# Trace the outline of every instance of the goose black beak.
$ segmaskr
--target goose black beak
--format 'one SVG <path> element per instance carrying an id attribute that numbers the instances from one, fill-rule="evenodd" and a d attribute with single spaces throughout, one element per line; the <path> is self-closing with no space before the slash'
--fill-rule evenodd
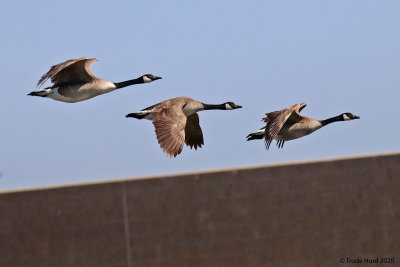
<path id="1" fill-rule="evenodd" d="M 242 106 L 241 105 L 237 105 L 236 104 L 235 109 L 242 108 Z"/>
<path id="2" fill-rule="evenodd" d="M 360 119 L 360 117 L 358 116 L 354 116 L 354 119 Z"/>
<path id="3" fill-rule="evenodd" d="M 154 80 L 162 79 L 162 77 L 158 76 L 154 76 L 154 77 L 153 81 Z"/>

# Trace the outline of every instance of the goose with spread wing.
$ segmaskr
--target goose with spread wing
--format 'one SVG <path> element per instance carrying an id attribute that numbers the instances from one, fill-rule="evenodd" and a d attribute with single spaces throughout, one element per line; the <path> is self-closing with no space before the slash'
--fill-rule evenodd
<path id="1" fill-rule="evenodd" d="M 199 123 L 198 111 L 215 109 L 222 110 L 231 110 L 243 107 L 232 102 L 227 102 L 220 104 L 207 104 L 200 102 L 188 97 L 178 97 L 166 100 L 135 113 L 126 114 L 126 117 L 132 117 L 138 119 L 144 119 L 151 120 L 155 128 L 156 135 L 161 148 L 164 152 L 172 158 L 181 153 L 184 143 L 191 148 L 200 148 L 204 143 L 202 130 Z"/>
<path id="2" fill-rule="evenodd" d="M 81 57 L 83 58 L 72 59 L 56 65 L 52 66 L 48 72 L 41 77 L 36 86 L 39 87 L 45 83 L 49 78 L 54 85 L 45 88 L 39 91 L 33 91 L 27 95 L 35 96 L 46 97 L 59 101 L 71 103 L 77 102 L 89 99 L 99 95 L 113 91 L 117 89 L 136 84 L 148 83 L 161 78 L 152 74 L 146 74 L 134 79 L 121 82 L 113 82 L 98 78 L 93 75 L 91 69 L 91 65 L 98 59 L 94 58 Z"/>
<path id="3" fill-rule="evenodd" d="M 301 104 L 296 104 L 287 108 L 277 111 L 266 113 L 267 117 L 261 119 L 268 124 L 254 133 L 250 133 L 247 137 L 247 141 L 258 139 L 264 139 L 265 141 L 266 149 L 269 149 L 272 140 L 276 140 L 278 148 L 282 148 L 285 141 L 296 139 L 310 134 L 319 129 L 333 122 L 344 121 L 359 119 L 360 117 L 347 112 L 334 117 L 323 120 L 318 120 L 301 115 L 300 113 L 306 106 L 305 102 Z"/>

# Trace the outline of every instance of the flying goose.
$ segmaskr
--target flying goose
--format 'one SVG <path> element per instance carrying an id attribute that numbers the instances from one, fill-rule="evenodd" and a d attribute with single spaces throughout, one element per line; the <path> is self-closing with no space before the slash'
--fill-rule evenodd
<path id="1" fill-rule="evenodd" d="M 243 107 L 232 102 L 226 102 L 222 104 L 213 105 L 200 102 L 188 97 L 179 97 L 166 100 L 135 113 L 130 113 L 125 116 L 140 119 L 145 119 L 153 121 L 158 142 L 163 151 L 172 158 L 181 153 L 184 143 L 191 148 L 199 148 L 204 144 L 202 131 L 199 122 L 198 111 L 215 109 L 224 110 L 231 110 Z"/>
<path id="2" fill-rule="evenodd" d="M 266 150 L 268 150 L 272 141 L 273 140 L 277 140 L 277 144 L 278 148 L 282 148 L 285 141 L 296 139 L 308 135 L 324 126 L 333 122 L 359 119 L 360 117 L 348 112 L 325 120 L 318 120 L 299 114 L 306 105 L 307 104 L 304 103 L 300 104 L 296 104 L 287 108 L 277 111 L 266 113 L 267 117 L 261 119 L 268 124 L 256 132 L 250 134 L 246 137 L 248 141 L 256 139 L 265 139 Z"/>
<path id="3" fill-rule="evenodd" d="M 138 78 L 117 83 L 101 79 L 94 76 L 91 70 L 91 65 L 98 59 L 94 58 L 81 57 L 81 58 L 68 60 L 62 63 L 52 66 L 48 72 L 41 77 L 37 84 L 37 87 L 41 86 L 44 82 L 50 78 L 53 85 L 42 90 L 29 93 L 28 95 L 35 96 L 48 97 L 59 101 L 72 103 L 82 101 L 121 88 L 135 84 L 146 83 L 162 78 L 151 74 L 146 74 Z"/>

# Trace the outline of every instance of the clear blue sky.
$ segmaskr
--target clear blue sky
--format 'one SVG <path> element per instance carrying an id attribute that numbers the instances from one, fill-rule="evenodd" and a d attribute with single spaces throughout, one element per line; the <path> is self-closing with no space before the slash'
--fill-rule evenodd
<path id="1" fill-rule="evenodd" d="M 400 150 L 400 115 L 398 110 L 400 77 L 400 1 L 353 1 L 77 1 L 3 1 L 0 20 L 2 91 L 0 102 L 0 190 L 14 189 L 183 172 L 388 152 Z M 188 96 L 205 103 L 221 103 L 231 100 L 245 108 L 232 111 L 205 111 L 199 113 L 206 146 L 196 151 L 185 146 L 181 155 L 169 160 L 158 146 L 152 122 L 126 119 L 125 115 L 161 101 L 178 96 Z M 91 67 L 95 75 L 115 82 L 135 78 L 147 72 L 164 77 L 153 83 L 129 87 L 79 103 L 64 103 L 27 95 L 50 66 L 68 59 L 79 57 L 95 57 L 100 60 Z M 301 113 L 322 120 L 348 111 L 361 116 L 360 120 L 332 124 L 304 138 L 287 142 L 282 150 L 276 149 L 275 142 L 267 152 L 262 141 L 246 142 L 245 135 L 264 126 L 260 120 L 266 112 L 277 110 L 303 101 L 309 105 Z"/>

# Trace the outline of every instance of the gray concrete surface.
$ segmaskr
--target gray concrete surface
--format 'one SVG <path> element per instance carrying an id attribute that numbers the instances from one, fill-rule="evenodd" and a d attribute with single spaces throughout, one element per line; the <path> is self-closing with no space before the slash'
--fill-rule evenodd
<path id="1" fill-rule="evenodd" d="M 81 266 L 89 267 L 130 266 L 365 266 L 351 263 L 340 263 L 342 258 L 346 261 L 358 259 L 394 258 L 395 263 L 384 266 L 400 266 L 400 153 L 300 163 L 195 173 L 172 176 L 137 179 L 12 192 L 0 193 L 0 266 L 40 266 L 44 267 Z"/>

